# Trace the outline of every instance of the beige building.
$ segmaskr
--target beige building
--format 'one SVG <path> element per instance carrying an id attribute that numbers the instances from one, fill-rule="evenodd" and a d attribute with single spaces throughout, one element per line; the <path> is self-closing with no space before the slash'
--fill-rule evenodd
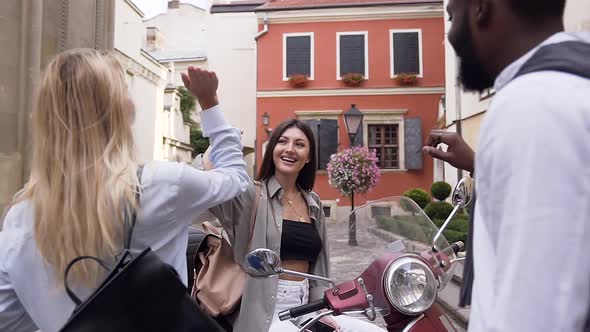
<path id="1" fill-rule="evenodd" d="M 256 135 L 256 83 L 257 75 L 256 52 L 256 37 L 258 33 L 258 23 L 254 8 L 260 5 L 262 1 L 214 1 L 207 19 L 207 31 L 206 40 L 209 68 L 217 72 L 220 78 L 219 96 L 230 122 L 241 130 L 243 134 L 244 151 L 245 159 L 248 165 L 248 171 L 251 176 L 254 172 L 255 155 L 254 151 Z"/>
<path id="2" fill-rule="evenodd" d="M 186 72 L 188 66 L 207 68 L 207 55 L 205 47 L 206 18 L 208 14 L 206 11 L 191 4 L 183 3 L 179 3 L 179 1 L 169 1 L 167 11 L 147 20 L 144 21 L 144 25 L 147 29 L 147 49 L 154 58 L 169 66 L 173 66 L 174 70 L 173 80 L 170 82 L 175 86 L 181 86 L 183 85 L 180 75 L 181 72 Z"/>
<path id="3" fill-rule="evenodd" d="M 462 136 L 471 147 L 476 151 L 481 123 L 493 97 L 493 91 L 489 91 L 483 94 L 475 93 L 464 93 L 458 86 L 457 80 L 458 66 L 458 60 L 452 47 L 445 37 L 446 67 L 446 76 L 445 113 L 446 117 L 445 126 L 447 130 L 455 132 L 460 131 Z M 586 0 L 567 0 L 564 21 L 565 27 L 567 31 L 590 31 L 590 1 Z M 453 185 L 457 182 L 458 176 L 463 176 L 453 167 L 440 161 L 435 161 L 435 181 L 443 180 Z M 445 31 L 448 33 L 450 26 L 448 19 L 448 15 L 445 11 Z M 446 6 L 449 0 L 444 0 Z"/>
<path id="4" fill-rule="evenodd" d="M 30 148 L 31 140 L 29 120 L 42 69 L 52 56 L 61 51 L 75 47 L 112 48 L 114 40 L 114 22 L 115 0 L 79 0 L 75 1 L 53 0 L 1 0 L 0 5 L 0 61 L 0 134 L 0 210 L 10 202 L 14 193 L 21 188 L 28 178 L 30 163 Z"/>
<path id="5" fill-rule="evenodd" d="M 128 88 L 135 103 L 136 113 L 134 127 L 134 132 L 140 160 L 143 162 L 151 160 L 174 160 L 184 162 L 190 162 L 192 149 L 190 145 L 190 126 L 184 123 L 180 107 L 180 96 L 176 88 L 176 84 L 172 84 L 173 74 L 173 69 L 158 60 L 147 51 L 149 34 L 144 25 L 144 13 L 130 0 L 119 0 L 116 5 L 114 47 L 126 70 Z"/>
<path id="6" fill-rule="evenodd" d="M 146 32 L 141 11 L 129 0 L 2 0 L 0 4 L 0 38 L 0 111 L 0 209 L 4 208 L 27 180 L 30 166 L 30 150 L 31 140 L 29 120 L 42 69 L 47 62 L 58 52 L 77 47 L 88 47 L 102 49 L 115 49 L 126 69 L 130 92 L 136 104 L 135 134 L 139 147 L 140 158 L 144 161 L 155 159 L 191 160 L 187 126 L 183 123 L 179 108 L 179 96 L 175 90 L 166 89 L 170 70 L 145 51 Z"/>
<path id="7" fill-rule="evenodd" d="M 185 72 L 189 66 L 205 68 L 216 72 L 220 80 L 218 94 L 226 117 L 231 124 L 241 130 L 243 135 L 244 153 L 250 175 L 253 176 L 254 164 L 254 156 L 256 92 L 256 45 L 254 37 L 257 33 L 257 20 L 253 10 L 257 5 L 238 5 L 230 2 L 214 3 L 210 13 L 191 4 L 175 1 L 168 1 L 168 10 L 144 22 L 147 32 L 147 49 L 151 55 L 173 71 L 170 83 L 174 86 L 182 86 L 180 72 Z"/>

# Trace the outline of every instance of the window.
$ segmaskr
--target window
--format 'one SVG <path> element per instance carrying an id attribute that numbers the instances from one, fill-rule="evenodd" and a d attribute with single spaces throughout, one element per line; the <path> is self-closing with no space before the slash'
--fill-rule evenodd
<path id="1" fill-rule="evenodd" d="M 391 207 L 389 206 L 371 206 L 371 217 L 374 218 L 381 216 L 391 216 Z"/>
<path id="2" fill-rule="evenodd" d="M 314 78 L 314 42 L 313 33 L 300 33 L 296 34 L 283 34 L 283 80 L 288 80 L 289 76 L 295 74 L 299 74 L 308 75 L 310 80 Z"/>
<path id="3" fill-rule="evenodd" d="M 323 211 L 326 219 L 327 219 L 331 218 L 331 206 L 323 206 Z"/>
<path id="4" fill-rule="evenodd" d="M 341 79 L 342 76 L 349 73 L 355 73 L 362 74 L 368 80 L 368 32 L 341 32 L 337 34 L 337 79 Z"/>
<path id="5" fill-rule="evenodd" d="M 371 149 L 375 149 L 378 160 L 378 166 L 381 168 L 391 168 L 395 169 L 400 168 L 399 147 L 399 124 L 389 124 L 387 125 L 368 125 L 369 133 L 369 141 L 368 147 Z"/>
<path id="6" fill-rule="evenodd" d="M 315 119 L 301 120 L 308 124 L 313 131 L 317 149 L 316 149 L 318 165 L 317 164 L 318 170 L 326 170 L 331 155 L 338 152 L 338 121 L 335 119 Z"/>
<path id="7" fill-rule="evenodd" d="M 376 153 L 379 160 L 378 165 L 382 168 L 382 172 L 397 172 L 423 169 L 423 160 L 424 156 L 421 149 L 423 145 L 422 130 L 422 119 L 419 117 L 406 117 L 407 109 L 365 109 L 364 112 L 362 138 L 363 145 L 376 150 Z"/>
<path id="8" fill-rule="evenodd" d="M 401 73 L 414 73 L 418 74 L 418 77 L 423 77 L 422 44 L 422 35 L 421 30 L 417 29 L 412 30 L 390 30 L 390 47 L 391 69 L 391 76 L 392 78 Z"/>

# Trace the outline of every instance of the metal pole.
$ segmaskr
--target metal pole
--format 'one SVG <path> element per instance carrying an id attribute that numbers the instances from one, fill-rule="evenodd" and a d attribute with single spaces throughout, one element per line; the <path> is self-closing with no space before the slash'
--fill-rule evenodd
<path id="1" fill-rule="evenodd" d="M 352 192 L 351 197 L 351 213 L 349 216 L 349 245 L 352 246 L 356 246 L 358 245 L 356 237 L 356 214 L 354 211 L 354 192 Z"/>

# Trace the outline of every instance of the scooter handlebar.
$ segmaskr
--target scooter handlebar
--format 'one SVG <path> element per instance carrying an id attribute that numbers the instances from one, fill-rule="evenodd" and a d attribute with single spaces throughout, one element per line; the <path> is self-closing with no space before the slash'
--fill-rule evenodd
<path id="1" fill-rule="evenodd" d="M 283 311 L 278 314 L 280 321 L 288 320 L 294 318 L 323 309 L 327 308 L 327 303 L 324 297 L 322 299 L 312 302 L 296 307 L 289 309 Z"/>
<path id="2" fill-rule="evenodd" d="M 464 250 L 465 246 L 463 242 L 462 241 L 458 241 L 452 244 L 451 243 L 451 248 L 452 248 L 455 254 L 456 254 L 461 251 Z"/>

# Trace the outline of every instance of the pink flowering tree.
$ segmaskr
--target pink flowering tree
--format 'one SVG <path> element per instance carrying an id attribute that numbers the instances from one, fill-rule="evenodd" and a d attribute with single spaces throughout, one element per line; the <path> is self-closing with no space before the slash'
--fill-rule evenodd
<path id="1" fill-rule="evenodd" d="M 338 189 L 344 195 L 350 197 L 351 203 L 351 211 L 354 211 L 354 193 L 365 193 L 371 190 L 376 184 L 380 175 L 380 170 L 377 164 L 378 160 L 374 150 L 370 150 L 365 147 L 351 147 L 331 156 L 327 168 L 329 180 L 331 186 Z M 356 235 L 356 220 L 355 216 L 352 212 L 349 219 L 349 245 L 357 246 Z"/>

